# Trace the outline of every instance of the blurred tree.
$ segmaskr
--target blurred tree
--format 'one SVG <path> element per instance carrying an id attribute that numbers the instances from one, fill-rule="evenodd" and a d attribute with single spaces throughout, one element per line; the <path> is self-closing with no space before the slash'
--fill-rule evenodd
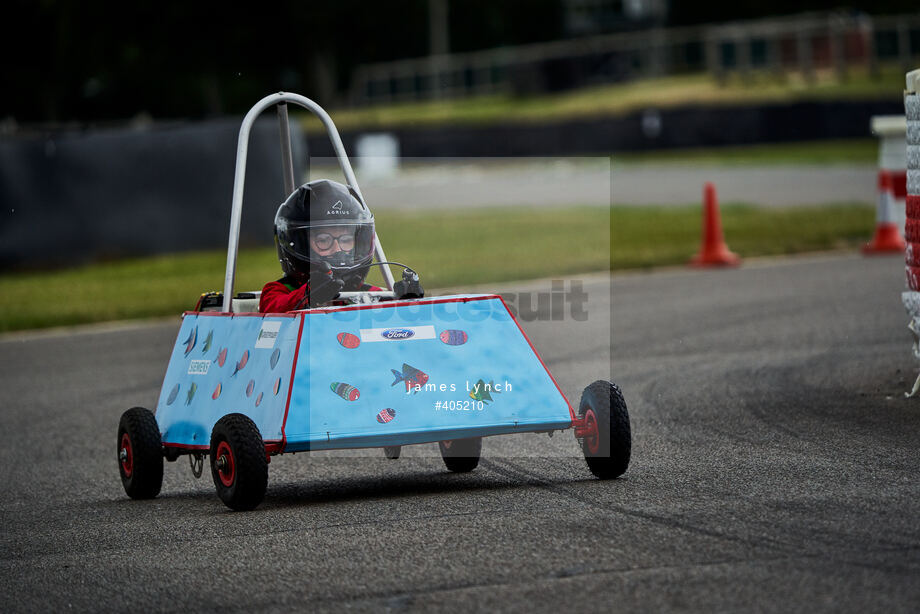
<path id="1" fill-rule="evenodd" d="M 915 12 L 919 9 L 916 0 L 874 0 L 870 2 L 864 1 L 856 5 L 840 0 L 746 0 L 742 2 L 732 2 L 724 0 L 712 0 L 705 2 L 691 2 L 670 0 L 668 21 L 669 25 L 687 25 L 712 22 L 720 22 L 774 16 L 789 15 L 813 11 L 830 11 L 834 10 L 863 12 L 870 14 L 898 14 Z"/>
<path id="2" fill-rule="evenodd" d="M 267 92 L 287 89 L 305 93 L 327 106 L 340 103 L 354 68 L 362 63 L 428 55 L 428 0 L 391 0 L 383 3 L 358 0 L 278 0 L 270 5 L 250 3 L 244 7 L 208 0 L 193 2 L 137 0 L 129 4 L 100 0 L 7 0 L 4 6 L 6 31 L 0 46 L 5 95 L 0 100 L 0 119 L 13 118 L 18 122 L 90 122 L 131 118 L 143 113 L 156 118 L 200 117 L 242 112 Z M 450 50 L 456 52 L 556 39 L 564 37 L 563 0 L 448 0 Z M 834 8 L 837 2 L 821 0 L 754 0 L 742 3 L 715 0 L 703 3 L 670 1 L 669 25 L 735 19 Z M 915 1 L 876 0 L 868 11 L 876 14 L 916 11 Z"/>

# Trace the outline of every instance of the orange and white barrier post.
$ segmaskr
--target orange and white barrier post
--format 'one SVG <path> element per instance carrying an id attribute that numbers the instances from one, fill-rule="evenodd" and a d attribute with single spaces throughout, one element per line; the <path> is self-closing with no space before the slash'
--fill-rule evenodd
<path id="1" fill-rule="evenodd" d="M 905 148 L 906 156 L 905 190 L 906 194 L 906 237 L 908 242 L 906 249 L 906 272 L 907 290 L 902 293 L 902 301 L 910 318 L 908 326 L 913 335 L 913 355 L 920 361 L 920 231 L 920 174 L 920 93 L 920 69 L 907 73 L 905 94 L 906 136 Z M 914 396 L 920 388 L 920 376 L 919 375 L 912 390 L 907 396 Z"/>
<path id="2" fill-rule="evenodd" d="M 873 116 L 871 120 L 871 132 L 880 139 L 878 162 L 878 200 L 875 233 L 870 242 L 863 247 L 863 252 L 867 254 L 902 252 L 905 248 L 904 235 L 911 230 L 905 230 L 906 154 L 906 138 L 907 124 L 904 116 Z M 920 243 L 920 232 L 915 240 Z"/>

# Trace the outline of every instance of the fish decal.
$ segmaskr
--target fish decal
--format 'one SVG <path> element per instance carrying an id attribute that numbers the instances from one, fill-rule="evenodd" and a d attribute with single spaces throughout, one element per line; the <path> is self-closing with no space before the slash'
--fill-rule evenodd
<path id="1" fill-rule="evenodd" d="M 353 334 L 345 332 L 337 334 L 337 339 L 340 344 L 344 347 L 348 349 L 353 349 L 358 347 L 361 343 L 360 338 Z"/>
<path id="2" fill-rule="evenodd" d="M 276 382 L 274 383 L 273 387 L 273 391 L 276 396 L 279 393 L 281 385 L 281 378 L 278 378 Z"/>
<path id="3" fill-rule="evenodd" d="M 331 382 L 330 388 L 335 394 L 348 401 L 354 401 L 358 399 L 360 395 L 359 389 L 345 383 L 335 382 Z"/>
<path id="4" fill-rule="evenodd" d="M 166 403 L 167 405 L 171 405 L 176 399 L 181 385 L 177 383 L 172 389 L 168 396 Z"/>
<path id="5" fill-rule="evenodd" d="M 406 392 L 409 392 L 412 388 L 416 388 L 415 392 L 417 393 L 419 388 L 425 385 L 429 378 L 427 374 L 405 363 L 404 363 L 401 373 L 394 369 L 390 369 L 396 378 L 390 386 L 394 386 L 401 381 L 404 381 L 406 386 Z"/>
<path id="6" fill-rule="evenodd" d="M 255 404 L 256 408 L 257 407 L 261 404 L 263 398 L 263 394 L 264 393 L 260 392 L 256 399 Z"/>
<path id="7" fill-rule="evenodd" d="M 273 352 L 270 358 L 270 364 L 271 370 L 275 368 L 279 360 L 280 356 L 280 349 L 276 348 Z"/>
<path id="8" fill-rule="evenodd" d="M 203 345 L 202 349 L 202 353 L 207 353 L 212 345 L 213 337 L 213 329 L 208 334 Z"/>
<path id="9" fill-rule="evenodd" d="M 462 345 L 468 340 L 468 336 L 466 332 L 461 330 L 446 330 L 440 333 L 439 337 L 442 342 L 448 345 Z"/>
<path id="10" fill-rule="evenodd" d="M 190 404 L 197 390 L 197 384 L 194 382 L 192 382 L 187 393 L 186 406 Z"/>
<path id="11" fill-rule="evenodd" d="M 490 393 L 499 394 L 499 392 L 495 386 L 494 381 L 490 381 L 487 386 L 481 378 L 474 386 L 469 395 L 470 398 L 476 401 L 480 401 L 487 403 L 494 400 Z"/>
<path id="12" fill-rule="evenodd" d="M 197 326 L 191 330 L 188 337 L 183 343 L 186 345 L 184 354 L 187 356 L 195 346 L 197 339 Z"/>
<path id="13" fill-rule="evenodd" d="M 230 377 L 234 376 L 241 370 L 245 367 L 248 361 L 249 356 L 249 352 L 247 349 L 237 363 L 234 371 Z"/>
<path id="14" fill-rule="evenodd" d="M 247 397 L 251 397 L 252 393 L 253 393 L 255 384 L 254 380 L 250 380 L 246 388 L 245 393 Z"/>
<path id="15" fill-rule="evenodd" d="M 226 361 L 228 350 L 227 348 L 222 348 L 217 357 L 216 361 L 219 367 L 223 367 Z"/>
<path id="16" fill-rule="evenodd" d="M 379 412 L 376 416 L 377 421 L 382 424 L 387 423 L 395 418 L 396 412 L 393 408 L 385 408 Z"/>
<path id="17" fill-rule="evenodd" d="M 221 393 L 222 389 L 221 383 L 219 381 L 214 391 L 211 396 L 212 400 L 214 400 L 218 399 Z"/>

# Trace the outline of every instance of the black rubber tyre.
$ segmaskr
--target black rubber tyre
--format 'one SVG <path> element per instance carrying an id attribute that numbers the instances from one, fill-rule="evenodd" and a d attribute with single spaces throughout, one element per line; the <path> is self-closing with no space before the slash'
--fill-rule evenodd
<path id="1" fill-rule="evenodd" d="M 266 491 L 268 478 L 268 464 L 263 439 L 256 426 L 250 418 L 242 414 L 234 413 L 222 417 L 215 425 L 212 431 L 209 452 L 212 477 L 219 497 L 229 508 L 235 511 L 252 510 L 262 502 Z"/>
<path id="2" fill-rule="evenodd" d="M 150 410 L 140 407 L 135 407 L 123 412 L 119 424 L 117 438 L 117 457 L 121 478 L 126 494 L 133 499 L 148 499 L 156 497 L 162 488 L 163 472 L 163 456 L 160 432 L 154 415 Z"/>
<path id="3" fill-rule="evenodd" d="M 386 458 L 392 460 L 399 459 L 401 452 L 401 446 L 385 446 L 383 449 Z"/>
<path id="4" fill-rule="evenodd" d="M 448 471 L 460 473 L 469 472 L 475 469 L 478 465 L 481 456 L 482 438 L 480 437 L 439 442 L 439 448 L 443 459 Z"/>
<path id="5" fill-rule="evenodd" d="M 597 426 L 597 437 L 583 437 L 582 446 L 587 466 L 595 476 L 601 479 L 611 479 L 620 476 L 627 470 L 631 454 L 631 431 L 627 407 L 621 391 L 615 383 L 599 380 L 589 385 L 583 392 L 579 408 L 579 417 L 594 421 Z"/>

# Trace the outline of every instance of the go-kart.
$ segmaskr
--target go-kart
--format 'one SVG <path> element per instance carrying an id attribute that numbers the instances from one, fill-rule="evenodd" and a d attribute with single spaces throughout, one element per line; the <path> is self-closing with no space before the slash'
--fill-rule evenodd
<path id="1" fill-rule="evenodd" d="M 524 432 L 550 433 L 573 428 L 591 472 L 600 479 L 616 478 L 627 470 L 632 442 L 627 406 L 617 385 L 599 380 L 585 388 L 576 413 L 502 299 L 495 294 L 466 294 L 425 298 L 399 289 L 418 280 L 413 271 L 405 269 L 402 282 L 395 282 L 378 237 L 373 254 L 387 285 L 386 291 L 341 292 L 331 305 L 284 313 L 258 313 L 258 292 L 233 293 L 249 134 L 256 117 L 272 105 L 278 105 L 285 194 L 294 190 L 286 103 L 299 105 L 315 113 L 325 126 L 347 183 L 363 198 L 335 125 L 321 106 L 302 96 L 282 92 L 262 98 L 245 116 L 239 134 L 224 292 L 204 295 L 194 310 L 185 312 L 154 413 L 138 406 L 123 413 L 117 432 L 118 465 L 125 492 L 133 499 L 154 498 L 161 491 L 164 463 L 187 454 L 195 476 L 200 478 L 206 457 L 219 498 L 234 511 L 256 508 L 266 493 L 270 457 L 284 453 L 351 448 L 382 448 L 387 458 L 398 458 L 401 446 L 437 442 L 447 470 L 468 473 L 478 465 L 483 437 Z"/>

